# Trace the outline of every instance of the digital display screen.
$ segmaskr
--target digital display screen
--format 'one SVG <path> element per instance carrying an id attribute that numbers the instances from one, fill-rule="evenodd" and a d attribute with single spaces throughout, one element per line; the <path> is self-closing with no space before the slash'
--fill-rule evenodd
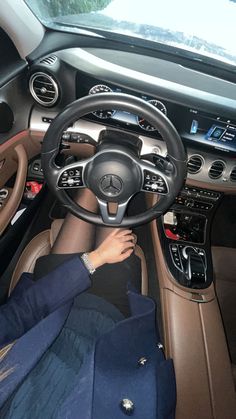
<path id="1" fill-rule="evenodd" d="M 182 135 L 187 139 L 210 145 L 218 149 L 226 151 L 236 151 L 236 121 L 228 120 L 224 118 L 217 116 L 213 116 L 199 112 L 195 110 L 190 109 L 189 112 L 185 127 L 185 131 Z"/>

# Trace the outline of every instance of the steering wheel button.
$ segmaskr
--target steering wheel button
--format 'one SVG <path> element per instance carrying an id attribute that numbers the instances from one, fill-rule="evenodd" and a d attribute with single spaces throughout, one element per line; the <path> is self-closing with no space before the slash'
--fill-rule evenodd
<path id="1" fill-rule="evenodd" d="M 73 133 L 72 135 L 71 133 L 71 141 L 74 142 L 79 142 L 78 139 L 79 141 L 80 137 L 77 133 Z"/>
<path id="2" fill-rule="evenodd" d="M 62 139 L 66 141 L 69 141 L 71 137 L 70 133 L 66 132 L 64 132 L 62 136 Z"/>

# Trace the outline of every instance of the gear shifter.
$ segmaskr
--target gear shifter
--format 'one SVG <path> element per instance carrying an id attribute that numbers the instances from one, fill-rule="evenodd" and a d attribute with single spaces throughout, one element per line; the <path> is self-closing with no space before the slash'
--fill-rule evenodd
<path id="1" fill-rule="evenodd" d="M 194 247 L 190 246 L 187 246 L 183 248 L 182 252 L 183 258 L 185 261 L 184 271 L 188 281 L 193 282 L 202 282 L 206 280 L 206 267 L 204 258 L 202 257 Z"/>

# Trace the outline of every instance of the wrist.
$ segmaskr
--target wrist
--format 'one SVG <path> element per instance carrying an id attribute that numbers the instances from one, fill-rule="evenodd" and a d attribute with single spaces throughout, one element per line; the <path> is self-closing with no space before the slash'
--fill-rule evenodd
<path id="1" fill-rule="evenodd" d="M 96 250 L 93 251 L 88 253 L 88 256 L 89 260 L 94 268 L 95 269 L 96 269 L 105 263 L 102 260 L 100 253 Z"/>
<path id="2" fill-rule="evenodd" d="M 92 261 L 89 256 L 89 254 L 85 252 L 81 256 L 81 260 L 83 263 L 85 267 L 88 271 L 91 276 L 96 270 L 96 266 L 93 265 Z"/>

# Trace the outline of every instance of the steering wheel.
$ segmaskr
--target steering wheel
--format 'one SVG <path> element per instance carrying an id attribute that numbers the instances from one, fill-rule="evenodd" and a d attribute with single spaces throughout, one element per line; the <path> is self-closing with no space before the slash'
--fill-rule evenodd
<path id="1" fill-rule="evenodd" d="M 98 225 L 119 226 L 125 227 L 138 225 L 148 222 L 164 213 L 170 206 L 182 187 L 186 174 L 186 154 L 180 136 L 171 122 L 163 113 L 147 102 L 136 97 L 126 94 L 110 92 L 87 96 L 75 101 L 66 107 L 52 122 L 44 138 L 42 148 L 42 163 L 45 179 L 49 187 L 64 206 L 76 216 L 84 220 Z M 56 159 L 60 150 L 62 134 L 70 126 L 82 117 L 92 112 L 112 109 L 129 112 L 132 114 L 141 116 L 157 129 L 166 143 L 167 149 L 167 157 L 150 155 L 140 156 L 141 140 L 136 135 L 127 135 L 120 130 L 105 131 L 98 143 L 96 154 L 89 158 L 62 167 L 58 166 Z M 159 194 L 159 200 L 154 206 L 135 216 L 125 216 L 127 206 L 132 197 L 141 191 Z M 85 188 L 89 188 L 96 196 L 100 210 L 100 214 L 95 214 L 79 206 L 69 195 L 66 190 L 74 188 Z M 117 210 L 115 214 L 109 212 L 109 202 L 117 203 Z"/>

